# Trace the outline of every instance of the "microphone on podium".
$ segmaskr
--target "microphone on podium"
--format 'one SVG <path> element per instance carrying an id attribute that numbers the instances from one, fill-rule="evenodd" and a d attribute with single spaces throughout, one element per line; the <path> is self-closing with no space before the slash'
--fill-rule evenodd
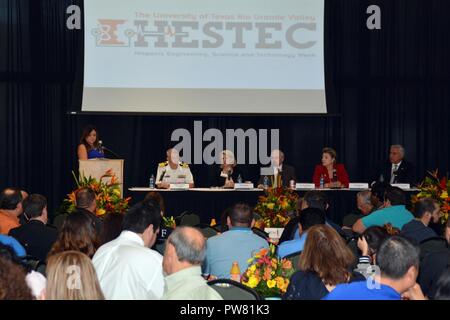
<path id="1" fill-rule="evenodd" d="M 117 159 L 121 159 L 122 157 L 110 149 L 104 146 L 101 139 L 100 141 L 99 139 L 98 148 L 99 152 L 103 154 L 104 154 L 105 150 L 106 151 L 112 155 Z"/>

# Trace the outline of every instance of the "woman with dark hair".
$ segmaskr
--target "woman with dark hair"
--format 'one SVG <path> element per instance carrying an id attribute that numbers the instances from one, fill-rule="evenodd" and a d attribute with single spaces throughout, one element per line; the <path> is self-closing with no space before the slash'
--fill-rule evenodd
<path id="1" fill-rule="evenodd" d="M 76 211 L 69 214 L 65 220 L 58 238 L 49 253 L 48 257 L 61 252 L 72 250 L 81 252 L 92 258 L 98 246 L 98 241 L 97 234 L 93 220 L 84 212 Z"/>
<path id="2" fill-rule="evenodd" d="M 337 155 L 335 150 L 331 148 L 324 148 L 322 151 L 322 164 L 315 167 L 313 178 L 314 183 L 317 188 L 321 186 L 320 182 L 322 177 L 323 183 L 323 187 L 328 188 L 349 188 L 349 177 L 344 165 L 336 162 Z"/>
<path id="3" fill-rule="evenodd" d="M 383 227 L 379 226 L 372 226 L 365 230 L 364 233 L 359 236 L 357 244 L 358 247 L 361 252 L 361 256 L 359 258 L 359 262 L 355 271 L 367 276 L 371 274 L 370 266 L 375 262 L 376 255 L 381 244 L 384 240 L 390 236 L 387 226 Z"/>
<path id="4" fill-rule="evenodd" d="M 83 160 L 99 158 L 104 158 L 103 149 L 102 151 L 99 144 L 99 140 L 97 130 L 93 125 L 89 125 L 84 128 L 77 151 L 78 157 L 79 160 Z"/>
<path id="5" fill-rule="evenodd" d="M 299 264 L 299 270 L 291 277 L 291 281 L 286 293 L 282 298 L 289 300 L 318 300 L 323 298 L 339 284 L 354 281 L 358 281 L 364 279 L 362 275 L 350 271 L 355 261 L 355 257 L 342 238 L 333 228 L 326 225 L 317 225 L 308 229 L 308 235 L 306 240 L 304 249 L 300 255 Z"/>

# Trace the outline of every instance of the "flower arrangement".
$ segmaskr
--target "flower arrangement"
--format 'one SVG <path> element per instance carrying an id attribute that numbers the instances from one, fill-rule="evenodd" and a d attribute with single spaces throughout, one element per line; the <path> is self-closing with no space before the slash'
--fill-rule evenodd
<path id="1" fill-rule="evenodd" d="M 174 229 L 176 228 L 176 224 L 175 220 L 173 216 L 169 217 L 163 216 L 163 227 L 168 228 Z"/>
<path id="2" fill-rule="evenodd" d="M 294 271 L 291 261 L 277 258 L 274 245 L 270 245 L 269 249 L 263 249 L 253 256 L 255 257 L 248 259 L 249 267 L 242 276 L 241 283 L 249 287 L 255 289 L 262 297 L 279 297 L 286 292 L 290 281 L 289 280 Z"/>
<path id="3" fill-rule="evenodd" d="M 77 188 L 68 195 L 68 197 L 64 200 L 62 205 L 64 212 L 70 213 L 74 211 L 76 206 L 75 202 L 76 196 L 76 192 L 82 188 L 86 187 L 92 189 L 96 196 L 97 205 L 96 214 L 99 217 L 111 212 L 117 212 L 124 213 L 128 208 L 131 197 L 126 198 L 122 198 L 121 193 L 120 184 L 115 174 L 111 170 L 107 170 L 101 177 L 99 181 L 91 177 L 84 177 L 77 178 L 74 172 L 72 172 Z M 108 182 L 103 182 L 103 178 L 110 178 Z"/>
<path id="4" fill-rule="evenodd" d="M 269 228 L 284 228 L 290 219 L 288 213 L 297 211 L 299 197 L 297 193 L 290 189 L 282 187 L 276 188 L 267 188 L 265 196 L 260 196 L 258 202 L 255 207 L 255 212 L 260 215 L 261 219 L 258 219 L 255 226 L 260 229 Z"/>
<path id="5" fill-rule="evenodd" d="M 441 209 L 441 221 L 444 225 L 446 223 L 449 217 L 450 207 L 450 180 L 446 177 L 439 178 L 438 170 L 432 172 L 428 172 L 429 176 L 425 177 L 424 181 L 420 185 L 419 183 L 418 189 L 421 191 L 417 194 L 412 196 L 411 201 L 413 205 L 419 200 L 425 198 L 431 198 L 436 200 L 439 202 Z"/>

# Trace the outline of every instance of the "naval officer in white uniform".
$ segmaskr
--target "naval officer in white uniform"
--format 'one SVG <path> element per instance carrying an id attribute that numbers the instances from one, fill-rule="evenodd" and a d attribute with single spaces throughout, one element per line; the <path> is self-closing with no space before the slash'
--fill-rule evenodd
<path id="1" fill-rule="evenodd" d="M 175 149 L 171 149 L 167 150 L 167 161 L 159 163 L 157 171 L 156 184 L 157 188 L 168 189 L 170 186 L 170 184 L 189 184 L 190 189 L 194 187 L 194 183 L 193 176 L 191 172 L 188 164 L 180 161 L 179 152 Z"/>

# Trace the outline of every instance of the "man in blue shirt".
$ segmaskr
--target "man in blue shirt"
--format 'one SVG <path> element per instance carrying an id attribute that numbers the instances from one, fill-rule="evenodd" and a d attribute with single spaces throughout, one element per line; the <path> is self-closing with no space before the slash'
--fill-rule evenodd
<path id="1" fill-rule="evenodd" d="M 203 268 L 203 273 L 220 278 L 230 278 L 230 271 L 234 262 L 238 262 L 241 275 L 248 267 L 248 260 L 263 248 L 268 248 L 268 242 L 254 233 L 251 228 L 254 225 L 253 212 L 249 205 L 242 203 L 234 205 L 227 220 L 229 230 L 221 234 L 208 239 L 207 244 L 206 259 Z"/>
<path id="2" fill-rule="evenodd" d="M 4 245 L 11 247 L 15 253 L 19 258 L 24 258 L 26 255 L 26 251 L 22 245 L 14 238 L 10 236 L 2 235 L 0 235 L 0 243 L 2 243 Z"/>
<path id="3" fill-rule="evenodd" d="M 402 237 L 395 236 L 385 240 L 380 247 L 377 256 L 377 267 L 379 267 L 379 273 L 370 278 L 366 281 L 362 281 L 339 285 L 326 296 L 323 300 L 399 300 L 403 297 L 412 300 L 424 300 L 425 298 L 416 280 L 418 274 L 419 262 L 419 249 Z"/>
<path id="4" fill-rule="evenodd" d="M 292 240 L 283 242 L 278 248 L 278 257 L 283 258 L 291 254 L 303 251 L 304 246 L 307 236 L 307 232 L 310 227 L 321 224 L 325 224 L 325 214 L 322 210 L 315 208 L 308 208 L 301 211 L 299 215 L 298 231 L 300 236 L 299 238 L 295 238 Z"/>
<path id="5" fill-rule="evenodd" d="M 411 212 L 407 210 L 405 206 L 406 202 L 406 196 L 403 190 L 397 187 L 389 187 L 386 192 L 384 208 L 373 212 L 369 215 L 358 220 L 353 226 L 353 231 L 361 234 L 368 228 L 372 226 L 382 226 L 389 223 L 394 227 L 401 230 L 404 225 L 414 219 L 414 217 Z"/>

